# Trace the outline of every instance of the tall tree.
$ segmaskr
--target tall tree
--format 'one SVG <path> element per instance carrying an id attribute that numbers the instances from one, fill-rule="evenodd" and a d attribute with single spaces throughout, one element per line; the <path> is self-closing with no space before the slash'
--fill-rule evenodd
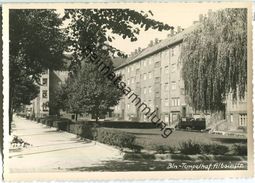
<path id="1" fill-rule="evenodd" d="M 68 19 L 69 23 L 66 30 L 68 34 L 68 42 L 70 51 L 73 52 L 73 60 L 71 66 L 70 64 L 71 69 L 77 68 L 76 65 L 80 65 L 85 56 L 92 50 L 99 53 L 112 56 L 126 56 L 125 53 L 121 52 L 118 48 L 112 47 L 109 43 L 113 41 L 116 35 L 120 36 L 124 39 L 128 38 L 131 41 L 136 41 L 141 29 L 147 30 L 152 29 L 160 31 L 173 29 L 173 27 L 163 23 L 150 18 L 154 14 L 150 11 L 146 12 L 142 11 L 139 12 L 134 10 L 128 9 L 67 9 L 63 18 L 64 20 Z M 90 50 L 86 49 L 90 46 Z"/>
<path id="2" fill-rule="evenodd" d="M 19 10 L 10 10 L 9 17 L 9 28 L 10 40 L 9 44 L 10 48 L 10 55 L 9 59 L 10 67 L 10 106 L 9 110 L 10 116 L 10 123 L 12 120 L 12 114 L 15 106 L 19 106 L 19 104 L 28 104 L 26 97 L 19 97 L 22 93 L 31 96 L 28 98 L 35 97 L 35 86 L 32 87 L 32 83 L 39 83 L 40 74 L 47 69 L 60 69 L 62 65 L 63 51 L 65 48 L 65 40 L 62 32 L 60 28 L 62 21 L 54 10 L 44 10 L 23 9 Z M 25 90 L 20 90 L 20 83 L 29 83 L 29 87 Z M 31 92 L 31 95 L 27 94 Z"/>
<path id="3" fill-rule="evenodd" d="M 117 48 L 110 45 L 110 43 L 114 40 L 116 35 L 120 36 L 124 39 L 128 38 L 131 41 L 136 41 L 141 29 L 147 30 L 152 29 L 160 31 L 173 29 L 173 27 L 158 21 L 156 21 L 148 17 L 154 14 L 150 11 L 147 13 L 142 11 L 140 12 L 128 9 L 73 9 L 71 10 L 65 10 L 64 20 L 68 19 L 69 21 L 66 31 L 68 38 L 69 51 L 73 53 L 73 58 L 70 66 L 73 76 L 73 80 L 70 86 L 72 89 L 69 90 L 68 98 L 69 110 L 75 113 L 86 112 L 91 114 L 98 120 L 99 116 L 105 114 L 110 111 L 110 107 L 117 105 L 120 98 L 123 94 L 113 83 L 107 76 L 98 71 L 98 67 L 91 62 L 91 58 L 86 56 L 92 53 L 103 58 L 102 62 L 108 66 L 113 70 L 112 61 L 112 57 L 119 56 L 125 57 L 126 55 Z"/>
<path id="4" fill-rule="evenodd" d="M 118 102 L 123 94 L 123 92 L 118 89 L 116 85 L 114 85 L 113 81 L 108 78 L 107 75 L 104 75 L 100 72 L 98 72 L 98 66 L 90 63 L 84 63 L 82 67 L 78 72 L 77 77 L 73 83 L 73 90 L 75 91 L 75 95 L 69 95 L 68 105 L 69 103 L 72 110 L 77 110 L 77 108 L 83 112 L 90 114 L 98 121 L 99 117 L 105 115 L 112 110 L 110 108 L 118 104 Z M 113 69 L 110 61 L 108 61 L 109 66 Z M 107 63 L 106 61 L 103 63 Z"/>
<path id="5" fill-rule="evenodd" d="M 190 99 L 192 105 L 195 109 L 200 110 L 219 111 L 224 110 L 224 103 L 227 97 L 231 92 L 233 100 L 242 99 L 244 98 L 247 87 L 247 9 L 224 9 L 216 12 L 212 12 L 205 18 L 199 24 L 195 30 L 184 38 L 181 53 L 181 59 L 183 63 L 182 74 L 184 80 L 186 92 Z"/>

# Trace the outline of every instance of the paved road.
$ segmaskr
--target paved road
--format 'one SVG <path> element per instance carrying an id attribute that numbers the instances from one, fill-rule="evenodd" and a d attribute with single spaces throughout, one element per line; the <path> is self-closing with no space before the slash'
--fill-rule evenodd
<path id="1" fill-rule="evenodd" d="M 14 173 L 19 172 L 46 172 L 65 171 L 68 169 L 74 169 L 77 167 L 90 167 L 102 165 L 106 161 L 121 161 L 123 156 L 119 150 L 112 147 L 97 142 L 97 143 L 89 141 L 80 140 L 76 135 L 65 132 L 60 132 L 56 131 L 56 128 L 50 128 L 42 124 L 38 123 L 15 116 L 14 121 L 15 126 L 13 130 L 13 135 L 17 135 L 20 139 L 21 138 L 26 142 L 30 143 L 32 146 L 24 148 L 11 148 L 9 156 L 9 163 L 10 171 Z"/>

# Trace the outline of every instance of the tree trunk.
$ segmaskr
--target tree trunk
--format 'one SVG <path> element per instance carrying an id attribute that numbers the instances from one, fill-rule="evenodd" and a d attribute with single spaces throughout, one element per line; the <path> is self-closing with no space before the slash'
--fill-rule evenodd
<path id="1" fill-rule="evenodd" d="M 77 123 L 78 118 L 78 114 L 76 112 L 75 116 L 75 120 Z"/>

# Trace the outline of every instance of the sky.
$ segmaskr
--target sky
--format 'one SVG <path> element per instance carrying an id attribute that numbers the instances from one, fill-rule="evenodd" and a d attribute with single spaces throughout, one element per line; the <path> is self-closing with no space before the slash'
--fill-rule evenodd
<path id="1" fill-rule="evenodd" d="M 139 11 L 144 10 L 142 11 L 148 12 L 150 9 L 154 15 L 150 18 L 166 23 L 171 26 L 174 26 L 177 30 L 177 26 L 180 26 L 185 29 L 192 25 L 194 21 L 199 21 L 199 15 L 202 14 L 206 15 L 209 9 L 215 11 L 221 7 L 217 6 L 213 6 L 208 5 L 204 6 L 200 4 L 198 7 L 197 4 L 192 5 L 183 3 L 184 4 L 179 4 L 173 6 L 170 4 L 162 6 L 156 6 L 152 4 L 148 4 L 145 6 L 138 6 L 138 8 L 130 8 Z M 147 31 L 141 30 L 138 36 L 138 40 L 136 42 L 132 42 L 128 39 L 124 39 L 116 34 L 115 37 L 116 38 L 111 44 L 115 47 L 127 54 L 129 54 L 139 47 L 142 48 L 146 48 L 151 40 L 155 40 L 155 38 L 161 39 L 165 39 L 170 32 L 171 31 L 162 31 L 162 32 L 155 30 L 150 29 Z M 59 13 L 62 14 L 64 10 L 58 10 Z"/>

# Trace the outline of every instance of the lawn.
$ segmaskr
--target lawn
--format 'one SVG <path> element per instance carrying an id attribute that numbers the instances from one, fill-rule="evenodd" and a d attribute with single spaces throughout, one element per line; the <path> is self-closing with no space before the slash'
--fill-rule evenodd
<path id="1" fill-rule="evenodd" d="M 148 149 L 149 150 L 154 149 L 155 146 L 160 145 L 178 146 L 180 142 L 181 143 L 190 139 L 195 141 L 197 142 L 209 144 L 210 143 L 218 143 L 231 146 L 231 145 L 236 144 L 245 144 L 247 143 L 247 139 L 243 137 L 226 136 L 217 134 L 212 134 L 197 132 L 179 131 L 175 131 L 167 138 L 163 138 L 161 135 L 160 129 L 119 129 L 118 127 L 118 130 L 124 131 L 134 135 L 136 136 L 136 140 L 137 144 L 143 146 L 144 149 Z"/>

